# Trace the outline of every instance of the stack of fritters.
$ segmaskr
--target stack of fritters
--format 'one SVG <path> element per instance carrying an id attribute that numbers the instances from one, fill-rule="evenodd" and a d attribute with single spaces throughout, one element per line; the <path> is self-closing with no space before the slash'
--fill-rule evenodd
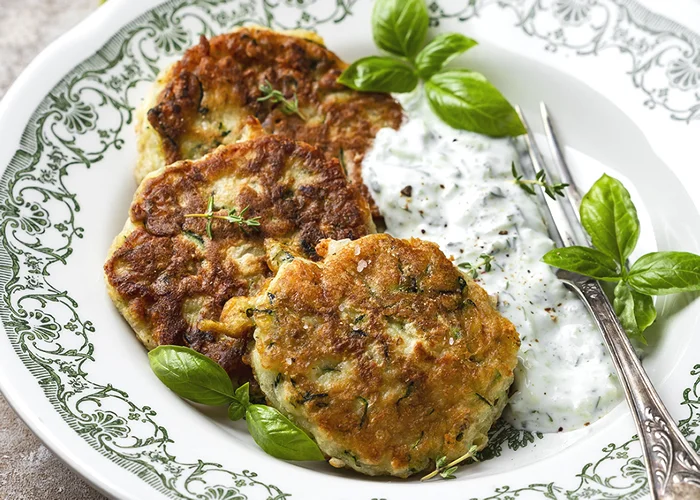
<path id="1" fill-rule="evenodd" d="M 348 176 L 369 200 L 369 194 L 361 179 L 361 162 L 377 132 L 384 127 L 398 128 L 404 115 L 400 106 L 389 94 L 356 92 L 338 83 L 337 78 L 348 65 L 323 46 L 323 41 L 315 34 L 302 31 L 282 33 L 259 27 L 246 27 L 208 40 L 202 37 L 199 45 L 187 51 L 182 58 L 159 77 L 150 98 L 145 104 L 138 120 L 139 144 L 139 158 L 136 170 L 137 180 L 169 163 L 184 159 L 196 159 L 222 144 L 237 142 L 247 118 L 252 115 L 259 120 L 266 133 L 281 135 L 317 146 L 330 158 L 339 158 L 347 170 Z M 288 112 L 273 99 L 266 99 L 262 87 L 266 86 L 280 92 L 291 101 L 296 99 L 301 116 Z"/>
<path id="2" fill-rule="evenodd" d="M 136 194 L 128 223 L 113 245 L 105 270 L 112 298 L 148 349 L 163 344 L 184 344 L 212 357 L 232 375 L 247 375 L 250 370 L 241 362 L 251 330 L 244 324 L 224 326 L 220 322 L 223 305 L 229 298 L 254 295 L 271 273 L 264 261 L 263 243 L 267 237 L 290 242 L 292 252 L 314 259 L 316 245 L 322 238 L 357 238 L 375 230 L 366 201 L 357 193 L 364 190 L 359 165 L 376 132 L 383 127 L 399 127 L 403 110 L 388 94 L 361 94 L 335 82 L 345 65 L 313 32 L 281 33 L 258 27 L 246 27 L 199 43 L 159 77 L 150 96 L 139 110 L 137 124 L 139 152 L 135 173 L 141 185 Z M 203 213 L 212 194 L 218 207 L 248 209 L 246 217 L 260 217 L 260 228 L 242 228 L 219 220 L 214 223 L 215 237 L 209 239 L 205 231 L 206 220 L 183 217 L 189 213 Z M 265 85 L 296 101 L 303 116 L 285 113 L 280 103 L 266 97 L 260 87 Z M 252 140 L 242 145 L 229 146 L 247 138 Z M 213 156 L 201 157 L 221 147 Z M 255 139 L 270 133 L 275 137 Z"/>
<path id="3" fill-rule="evenodd" d="M 179 162 L 150 175 L 138 187 L 124 231 L 115 239 L 105 269 L 110 295 L 148 349 L 164 344 L 186 345 L 207 355 L 221 364 L 231 375 L 244 375 L 249 371 L 241 361 L 251 332 L 238 328 L 228 328 L 219 322 L 224 303 L 233 297 L 256 295 L 272 274 L 266 263 L 264 244 L 267 238 L 285 242 L 294 254 L 316 260 L 315 246 L 323 238 L 357 238 L 375 231 L 366 200 L 347 181 L 338 160 L 329 160 L 316 148 L 278 136 L 266 136 L 219 149 L 199 160 Z M 240 211 L 247 207 L 246 217 L 259 217 L 260 226 L 239 225 L 223 220 L 213 220 L 209 237 L 206 218 L 185 216 L 189 214 L 204 214 L 212 195 L 218 213 L 225 215 L 221 207 L 235 207 Z"/>
<path id="4" fill-rule="evenodd" d="M 439 455 L 454 459 L 473 447 L 483 448 L 488 430 L 505 406 L 520 341 L 512 325 L 494 310 L 485 291 L 464 277 L 433 243 L 376 235 L 371 200 L 361 178 L 361 162 L 378 129 L 400 126 L 402 110 L 389 94 L 363 94 L 344 87 L 335 81 L 346 66 L 311 33 L 278 33 L 262 28 L 242 28 L 230 34 L 203 40 L 159 78 L 152 95 L 145 103 L 139 121 L 138 187 L 124 231 L 116 237 L 104 268 L 110 296 L 148 349 L 161 345 L 186 345 L 212 358 L 240 382 L 257 380 L 269 402 L 311 434 L 334 465 L 350 467 L 366 474 L 388 474 L 405 477 L 428 467 Z M 277 99 L 264 99 L 271 89 L 299 107 L 290 111 Z M 242 220 L 224 218 L 231 214 L 243 216 Z"/>

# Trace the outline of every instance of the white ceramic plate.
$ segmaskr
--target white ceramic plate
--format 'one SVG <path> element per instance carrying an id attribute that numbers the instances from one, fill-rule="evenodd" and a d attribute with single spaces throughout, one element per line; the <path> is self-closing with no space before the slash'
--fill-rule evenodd
<path id="1" fill-rule="evenodd" d="M 581 431 L 543 436 L 498 426 L 492 435 L 491 460 L 461 469 L 457 480 L 426 483 L 364 477 L 318 464 L 307 467 L 270 458 L 256 447 L 244 428 L 178 399 L 151 374 L 145 352 L 105 294 L 101 269 L 109 244 L 122 226 L 135 186 L 131 175 L 136 153 L 132 114 L 157 72 L 197 40 L 197 35 L 222 33 L 243 22 L 315 29 L 347 61 L 375 51 L 370 35 L 369 0 L 173 0 L 158 6 L 158 0 L 113 0 L 40 56 L 17 82 L 0 106 L 0 163 L 5 169 L 0 186 L 0 282 L 5 336 L 0 337 L 0 388 L 16 410 L 49 447 L 102 491 L 117 498 L 258 499 L 420 499 L 607 498 L 639 498 L 647 496 L 646 478 L 634 429 L 623 403 L 606 417 Z M 434 30 L 463 31 L 481 42 L 460 63 L 485 72 L 510 98 L 532 116 L 540 99 L 548 101 L 579 177 L 588 186 L 601 168 L 624 175 L 635 185 L 637 202 L 646 206 L 649 216 L 643 225 L 644 246 L 700 252 L 700 173 L 697 150 L 700 127 L 700 13 L 700 4 L 688 0 L 676 2 L 663 14 L 682 20 L 684 26 L 631 0 L 442 0 L 429 3 Z M 644 364 L 685 434 L 699 447 L 700 414 L 700 301 L 686 295 L 659 300 L 660 319 L 651 333 L 652 352 Z"/>

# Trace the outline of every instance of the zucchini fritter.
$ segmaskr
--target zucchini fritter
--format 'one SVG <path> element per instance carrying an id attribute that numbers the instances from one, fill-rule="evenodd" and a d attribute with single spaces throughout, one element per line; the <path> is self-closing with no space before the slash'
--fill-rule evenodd
<path id="1" fill-rule="evenodd" d="M 487 443 L 487 432 L 506 404 L 520 341 L 514 326 L 494 309 L 486 292 L 474 282 L 465 278 L 434 244 L 415 239 L 403 240 L 376 233 L 352 242 L 322 242 L 316 249 L 327 257 L 318 263 L 300 257 L 283 263 L 264 294 L 259 297 L 253 315 L 256 326 L 251 365 L 263 392 L 271 403 L 313 436 L 325 454 L 360 472 L 371 475 L 389 474 L 405 478 L 428 467 L 438 458 L 446 454 L 448 461 L 464 455 L 474 444 L 481 450 Z"/>
<path id="2" fill-rule="evenodd" d="M 182 161 L 149 175 L 136 192 L 126 226 L 114 242 L 104 269 L 111 298 L 148 348 L 163 344 L 187 345 L 214 359 L 231 375 L 246 378 L 251 371 L 241 362 L 251 335 L 251 326 L 220 323 L 223 305 L 230 299 L 258 293 L 272 273 L 266 263 L 265 240 L 270 237 L 287 245 L 291 252 L 313 260 L 319 258 L 314 247 L 323 238 L 357 238 L 374 231 L 369 206 L 357 189 L 348 182 L 337 160 L 329 160 L 317 148 L 278 136 L 264 137 L 223 147 L 197 161 Z M 245 218 L 259 217 L 259 228 L 214 219 L 208 236 L 207 219 L 184 216 L 206 213 L 210 196 L 214 197 L 217 214 L 224 216 L 231 207 L 240 212 L 246 207 Z"/>
<path id="3" fill-rule="evenodd" d="M 196 159 L 222 144 L 234 142 L 244 118 L 251 115 L 258 119 L 267 133 L 282 135 L 317 146 L 329 157 L 340 158 L 346 167 L 349 176 L 369 199 L 369 194 L 361 180 L 361 160 L 379 129 L 386 127 L 399 128 L 403 115 L 401 107 L 389 94 L 357 92 L 337 83 L 336 79 L 348 65 L 323 46 L 319 36 L 306 32 L 276 32 L 262 27 L 245 27 L 209 40 L 203 37 L 198 45 L 188 50 L 181 59 L 159 77 L 151 96 L 143 105 L 137 127 L 139 135 L 139 162 L 136 168 L 136 176 L 139 181 L 152 170 L 181 159 Z M 265 83 L 291 101 L 297 98 L 299 110 L 304 118 L 295 113 L 285 113 L 284 107 L 273 99 L 260 100 L 266 96 L 260 89 Z"/>

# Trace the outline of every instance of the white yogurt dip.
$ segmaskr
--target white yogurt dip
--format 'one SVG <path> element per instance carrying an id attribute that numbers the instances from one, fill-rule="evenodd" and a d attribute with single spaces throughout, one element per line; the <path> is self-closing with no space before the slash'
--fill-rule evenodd
<path id="1" fill-rule="evenodd" d="M 515 324 L 522 341 L 512 396 L 504 416 L 515 427 L 533 431 L 554 432 L 579 428 L 601 417 L 615 405 L 621 394 L 611 361 L 598 331 L 584 306 L 556 277 L 552 269 L 539 259 L 554 246 L 548 235 L 535 198 L 514 184 L 510 163 L 517 160 L 517 153 L 510 139 L 496 139 L 452 128 L 440 121 L 429 108 L 421 93 L 397 96 L 406 111 L 407 119 L 399 130 L 381 129 L 363 163 L 363 177 L 386 222 L 388 233 L 400 238 L 417 237 L 435 242 L 458 264 L 479 264 L 485 255 L 492 257 L 491 271 L 479 266 L 477 281 L 498 300 L 498 310 Z"/>

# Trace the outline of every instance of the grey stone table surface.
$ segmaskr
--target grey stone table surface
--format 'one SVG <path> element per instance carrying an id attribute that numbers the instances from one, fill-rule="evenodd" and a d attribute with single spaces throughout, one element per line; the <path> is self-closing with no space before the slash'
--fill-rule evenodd
<path id="1" fill-rule="evenodd" d="M 0 500 L 100 500 L 104 498 L 75 474 L 46 448 L 21 421 L 0 394 Z M 0 0 L 0 99 L 11 84 L 36 55 L 52 41 L 78 23 L 99 6 L 99 0 Z"/>

